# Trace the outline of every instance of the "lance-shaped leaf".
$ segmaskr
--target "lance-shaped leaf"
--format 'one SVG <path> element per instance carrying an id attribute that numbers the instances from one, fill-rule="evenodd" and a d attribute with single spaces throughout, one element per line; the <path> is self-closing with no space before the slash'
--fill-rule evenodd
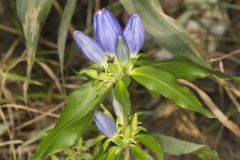
<path id="1" fill-rule="evenodd" d="M 238 81 L 236 78 L 236 77 L 229 76 L 219 71 L 208 68 L 197 64 L 193 62 L 187 58 L 183 56 L 179 56 L 169 60 L 155 61 L 148 59 L 149 58 L 140 57 L 137 62 L 137 65 L 144 66 L 149 66 L 160 69 L 165 70 L 173 74 L 179 79 L 184 79 L 192 81 L 198 79 L 208 77 L 212 77 L 214 76 L 225 79 L 230 79 Z"/>
<path id="2" fill-rule="evenodd" d="M 126 114 L 127 112 L 128 116 L 131 112 L 131 107 L 130 96 L 128 91 L 125 85 L 122 81 L 118 81 L 115 86 L 114 89 L 114 97 L 118 102 L 119 103 L 120 103 L 123 108 Z"/>
<path id="3" fill-rule="evenodd" d="M 58 38 L 57 43 L 58 53 L 60 64 L 61 74 L 63 74 L 64 64 L 64 59 L 65 47 L 67 38 L 68 28 L 70 24 L 72 18 L 76 5 L 77 0 L 68 0 L 65 5 L 64 10 L 63 16 L 62 16 L 58 33 Z"/>
<path id="4" fill-rule="evenodd" d="M 107 94 L 111 89 L 111 84 L 102 83 L 98 81 L 91 81 L 81 86 L 70 94 L 66 107 L 55 127 L 47 132 L 43 138 L 34 155 L 32 160 L 44 160 L 47 156 L 60 151 L 74 144 L 76 140 L 80 137 L 87 125 L 91 122 L 95 108 L 102 102 Z"/>
<path id="5" fill-rule="evenodd" d="M 177 81 L 176 77 L 172 74 L 166 71 L 157 69 L 150 67 L 139 67 L 132 70 L 131 75 L 135 80 L 144 86 L 148 89 L 156 93 L 158 93 L 162 95 L 171 100 L 181 107 L 190 110 L 200 113 L 205 116 L 213 119 L 213 115 L 207 109 L 206 110 L 194 95 L 193 95 L 189 89 L 185 87 L 180 85 Z"/>
<path id="6" fill-rule="evenodd" d="M 46 18 L 51 8 L 53 1 L 54 0 L 33 0 L 35 1 L 29 0 L 17 0 L 16 3 L 17 14 L 22 23 L 24 23 L 27 17 L 26 18 L 26 13 L 27 15 L 28 11 L 34 8 L 40 7 L 41 8 L 40 12 L 38 16 L 38 20 L 40 23 L 44 21 Z"/>
<path id="7" fill-rule="evenodd" d="M 159 160 L 163 160 L 163 151 L 161 146 L 160 143 L 156 142 L 156 141 L 152 136 L 144 134 L 140 134 L 136 136 L 137 140 L 146 146 L 153 152 L 155 153 L 158 159 Z"/>
<path id="8" fill-rule="evenodd" d="M 219 160 L 220 158 L 217 152 L 213 150 L 210 149 L 207 145 L 197 144 L 179 139 L 172 137 L 171 137 L 155 133 L 157 134 L 153 134 L 153 136 L 158 143 L 160 143 L 163 148 L 164 152 L 171 155 L 175 155 L 180 156 L 178 155 L 194 154 L 198 156 L 199 158 L 204 159 Z"/>
<path id="9" fill-rule="evenodd" d="M 48 14 L 51 8 L 52 4 L 52 0 L 17 0 L 16 3 L 17 13 L 20 20 L 22 24 L 25 39 L 26 43 L 27 57 L 27 78 L 23 85 L 24 97 L 25 103 L 27 103 L 27 93 L 31 76 L 32 69 L 35 59 L 37 48 L 39 36 L 39 33 L 40 23 L 44 21 Z"/>
<path id="10" fill-rule="evenodd" d="M 170 17 L 165 14 L 161 8 L 160 3 L 158 0 L 122 0 L 120 1 L 128 11 L 130 13 L 132 13 L 135 8 L 136 13 L 139 13 L 142 17 L 142 18 L 144 25 L 146 31 L 155 42 L 170 52 L 175 55 L 183 55 L 189 58 L 195 62 L 196 63 L 203 65 L 207 65 L 207 63 L 202 59 L 193 42 L 188 33 L 181 26 L 177 24 L 177 22 Z M 129 6 L 131 6 L 134 5 L 134 8 Z"/>
<path id="11" fill-rule="evenodd" d="M 139 147 L 140 146 L 135 145 L 131 145 L 130 147 L 133 154 L 136 160 L 152 160 L 154 159 L 150 156 Z"/>

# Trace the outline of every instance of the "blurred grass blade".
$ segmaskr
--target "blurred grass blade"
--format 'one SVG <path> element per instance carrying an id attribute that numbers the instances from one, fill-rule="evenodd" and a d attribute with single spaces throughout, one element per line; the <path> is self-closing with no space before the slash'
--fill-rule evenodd
<path id="1" fill-rule="evenodd" d="M 64 57 L 66 42 L 67 37 L 68 29 L 69 26 L 75 9 L 77 0 L 68 0 L 66 3 L 64 10 L 63 16 L 62 16 L 60 25 L 58 35 L 57 45 L 58 49 L 58 53 L 60 64 L 61 71 L 62 77 L 62 81 L 63 79 L 63 73 L 64 61 Z"/>
<path id="2" fill-rule="evenodd" d="M 95 108 L 104 100 L 106 96 L 111 90 L 111 84 L 102 83 L 98 81 L 92 81 L 82 85 L 71 93 L 68 99 L 66 107 L 64 111 L 61 115 L 59 120 L 55 127 L 47 132 L 44 136 L 33 157 L 32 160 L 41 160 L 46 159 L 46 157 L 57 152 L 61 151 L 66 148 L 72 146 L 75 142 L 81 135 L 86 127 L 88 126 L 92 119 Z"/>
<path id="3" fill-rule="evenodd" d="M 17 14 L 22 24 L 25 23 L 27 16 L 26 16 L 28 12 L 35 8 L 41 7 L 39 8 L 41 9 L 38 16 L 38 20 L 40 23 L 44 21 L 46 18 L 51 8 L 53 1 L 54 0 L 17 0 L 16 3 Z"/>
<path id="4" fill-rule="evenodd" d="M 27 103 L 27 92 L 31 75 L 31 73 L 35 58 L 37 48 L 39 36 L 39 31 L 40 23 L 44 21 L 48 14 L 51 8 L 52 4 L 52 0 L 17 0 L 16 4 L 17 12 L 19 18 L 22 24 L 26 43 L 27 59 L 27 78 L 23 85 L 24 97 L 25 103 Z"/>
<path id="5" fill-rule="evenodd" d="M 132 14 L 136 12 L 133 2 L 133 0 L 120 0 L 121 5 L 122 4 L 129 14 Z"/>
<path id="6" fill-rule="evenodd" d="M 187 32 L 180 25 L 179 26 L 175 20 L 168 16 L 163 12 L 159 1 L 157 0 L 121 0 L 121 2 L 128 11 L 128 12 L 132 13 L 134 8 L 130 7 L 133 3 L 137 13 L 139 13 L 142 17 L 144 23 L 145 29 L 152 39 L 158 44 L 170 52 L 175 55 L 183 55 L 189 58 L 196 63 L 203 65 L 207 65 L 207 62 L 205 62 L 197 50 L 192 40 Z"/>
<path id="7" fill-rule="evenodd" d="M 42 68 L 49 76 L 54 82 L 56 86 L 56 87 L 61 94 L 62 92 L 62 91 L 60 83 L 58 78 L 55 74 L 53 70 L 45 63 L 38 60 L 37 61 L 37 62 Z"/>
<path id="8" fill-rule="evenodd" d="M 6 79 L 12 80 L 15 81 L 25 81 L 28 79 L 26 77 L 19 75 L 15 73 L 11 73 L 7 72 L 9 73 L 5 73 Z M 44 85 L 40 82 L 36 80 L 29 80 L 29 83 L 35 85 L 42 86 Z"/>
<path id="9" fill-rule="evenodd" d="M 171 155 L 176 155 L 178 156 L 188 154 L 194 154 L 198 156 L 200 158 L 204 160 L 207 159 L 215 160 L 219 160 L 220 158 L 217 152 L 213 150 L 212 150 L 206 145 L 197 144 L 189 142 L 175 138 L 156 133 L 157 134 L 153 134 L 153 137 L 160 143 L 163 148 L 164 152 Z"/>

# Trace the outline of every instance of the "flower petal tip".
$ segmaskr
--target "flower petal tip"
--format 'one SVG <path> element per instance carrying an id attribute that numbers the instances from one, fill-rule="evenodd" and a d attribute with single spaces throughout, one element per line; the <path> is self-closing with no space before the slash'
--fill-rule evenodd
<path id="1" fill-rule="evenodd" d="M 106 52 L 110 54 L 114 54 L 115 53 L 115 49 L 116 41 L 118 36 L 122 35 L 122 29 L 119 23 L 115 17 L 111 12 L 104 8 L 96 12 L 93 20 L 95 32 L 96 32 L 96 38 L 99 43 Z"/>
<path id="2" fill-rule="evenodd" d="M 107 9 L 103 8 L 101 9 L 100 9 L 97 11 L 96 11 L 94 15 L 97 15 L 105 13 L 107 11 L 109 11 Z"/>

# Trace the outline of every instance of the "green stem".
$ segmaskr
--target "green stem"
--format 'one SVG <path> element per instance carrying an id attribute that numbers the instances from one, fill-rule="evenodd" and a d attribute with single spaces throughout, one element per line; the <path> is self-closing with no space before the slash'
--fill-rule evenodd
<path id="1" fill-rule="evenodd" d="M 129 148 L 127 147 L 126 146 L 124 156 L 124 160 L 129 160 L 130 153 L 129 152 Z"/>

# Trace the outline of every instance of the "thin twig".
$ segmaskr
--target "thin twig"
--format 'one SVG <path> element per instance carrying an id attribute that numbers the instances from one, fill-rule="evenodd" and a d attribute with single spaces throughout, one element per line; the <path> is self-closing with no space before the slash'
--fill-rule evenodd
<path id="1" fill-rule="evenodd" d="M 2 110 L 0 107 L 0 115 L 2 119 L 5 126 L 7 126 L 7 128 L 9 139 L 10 140 L 12 141 L 14 137 L 12 133 L 11 134 L 11 130 L 8 123 L 3 111 Z M 10 146 L 13 156 L 13 160 L 16 160 L 16 150 L 14 144 L 10 144 Z"/>
<path id="2" fill-rule="evenodd" d="M 60 117 L 56 114 L 42 111 L 40 111 L 29 106 L 25 106 L 16 104 L 3 104 L 5 105 L 1 105 L 0 108 L 14 108 L 29 111 L 27 112 L 32 112 L 46 115 L 52 117 L 56 118 Z"/>
<path id="3" fill-rule="evenodd" d="M 235 123 L 228 119 L 218 107 L 206 93 L 195 85 L 185 80 L 179 80 L 179 82 L 195 90 L 199 95 L 212 112 L 220 122 L 234 134 L 239 137 L 240 137 L 240 129 Z"/>
<path id="4" fill-rule="evenodd" d="M 42 68 L 49 76 L 54 82 L 59 92 L 62 93 L 62 90 L 61 85 L 58 79 L 58 78 L 54 73 L 50 67 L 46 64 L 38 60 L 35 61 L 42 67 Z"/>
<path id="5" fill-rule="evenodd" d="M 21 40 L 21 37 L 20 37 L 16 39 L 9 48 L 3 58 L 1 59 L 0 64 L 0 68 L 4 67 L 3 66 L 9 59 L 15 50 L 16 46 L 18 45 Z"/>
<path id="6" fill-rule="evenodd" d="M 66 102 L 67 101 L 64 101 L 60 103 L 60 104 L 53 108 L 49 110 L 45 113 L 37 117 L 35 117 L 35 118 L 28 121 L 16 127 L 15 129 L 18 130 L 30 125 L 46 117 L 47 115 L 48 114 L 52 112 L 55 112 L 56 111 L 63 106 Z"/>
<path id="7" fill-rule="evenodd" d="M 8 26 L 7 26 L 0 24 L 0 30 L 2 30 L 13 34 L 20 35 L 22 37 L 24 36 L 23 33 L 15 29 Z M 39 41 L 40 43 L 45 45 L 45 46 L 55 49 L 57 48 L 57 45 L 55 43 L 41 37 L 40 36 Z"/>
<path id="8" fill-rule="evenodd" d="M 239 113 L 240 113 L 240 105 L 234 95 L 229 88 L 223 85 L 223 86 L 229 97 L 232 101 L 233 103 L 236 107 Z M 219 67 L 220 71 L 224 73 L 224 67 L 222 61 L 219 61 Z"/>
<path id="9" fill-rule="evenodd" d="M 10 145 L 18 144 L 22 144 L 24 142 L 20 140 L 11 140 L 13 141 L 8 141 L 2 142 L 0 143 L 0 147 L 4 147 Z"/>
<path id="10" fill-rule="evenodd" d="M 57 44 L 48 40 L 41 37 L 39 40 L 39 42 L 51 48 L 56 49 L 57 49 Z"/>
<path id="11" fill-rule="evenodd" d="M 95 0 L 95 12 L 97 12 L 100 8 L 100 0 Z"/>
<path id="12" fill-rule="evenodd" d="M 8 26 L 6 26 L 2 24 L 0 24 L 0 30 L 1 30 L 15 34 L 21 35 L 23 34 L 19 31 L 15 29 Z"/>
<path id="13" fill-rule="evenodd" d="M 230 53 L 217 58 L 212 58 L 211 57 L 210 62 L 214 62 L 222 60 L 230 57 L 240 53 L 240 49 L 236 50 Z"/>

